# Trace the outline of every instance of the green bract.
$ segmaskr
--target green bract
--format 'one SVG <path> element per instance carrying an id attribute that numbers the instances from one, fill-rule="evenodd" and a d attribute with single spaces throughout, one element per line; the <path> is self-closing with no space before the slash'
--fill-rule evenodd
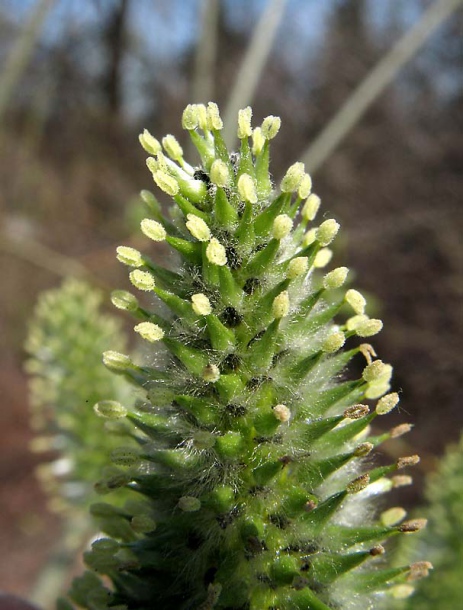
<path id="1" fill-rule="evenodd" d="M 281 123 L 269 116 L 258 131 L 251 129 L 251 108 L 241 111 L 238 118 L 239 153 L 229 153 L 223 141 L 217 105 L 188 105 L 182 120 L 202 158 L 200 168 L 186 164 L 174 139 L 163 140 L 168 158 L 144 135 L 141 140 L 152 155 L 148 164 L 157 185 L 174 198 L 171 219 L 143 220 L 141 230 L 151 238 L 164 239 L 181 257 L 176 269 L 166 269 L 123 248 L 123 263 L 135 262 L 130 278 L 146 305 L 135 312 L 147 324 L 136 329 L 146 340 L 148 357 L 130 360 L 117 352 L 105 352 L 106 366 L 142 389 L 146 400 L 126 416 L 134 425 L 140 450 L 121 449 L 113 454 L 116 465 L 106 472 L 96 488 L 103 494 L 120 487 L 132 488 L 141 502 L 113 511 L 97 510 L 104 532 L 118 543 L 94 547 L 85 557 L 90 568 L 109 577 L 110 589 L 91 572 L 74 582 L 70 598 L 85 608 L 192 610 L 313 610 L 372 607 L 391 587 L 406 581 L 415 567 L 388 567 L 382 543 L 390 537 L 420 529 L 409 524 L 383 524 L 371 508 L 377 495 L 409 480 L 394 473 L 417 462 L 416 455 L 376 468 L 368 455 L 393 433 L 370 436 L 370 423 L 397 403 L 396 396 L 383 400 L 379 409 L 362 404 L 365 399 L 380 399 L 390 389 L 391 367 L 377 359 L 373 347 L 358 340 L 357 326 L 365 335 L 380 331 L 379 320 L 366 327 L 365 300 L 357 290 L 342 288 L 348 269 L 319 272 L 331 260 L 330 244 L 340 227 L 334 219 L 311 227 L 321 200 L 310 192 L 311 182 L 301 162 L 290 166 L 277 192 L 269 172 L 269 146 Z M 363 370 L 358 379 L 348 379 L 344 369 L 354 357 Z M 347 326 L 347 316 L 362 315 L 361 323 Z M 342 307 L 349 312 L 334 323 Z M 164 306 L 150 310 L 156 300 Z"/>

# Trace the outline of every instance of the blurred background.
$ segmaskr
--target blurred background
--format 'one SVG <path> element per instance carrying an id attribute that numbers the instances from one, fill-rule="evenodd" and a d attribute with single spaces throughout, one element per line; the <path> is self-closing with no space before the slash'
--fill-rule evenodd
<path id="1" fill-rule="evenodd" d="M 338 242 L 337 262 L 355 270 L 356 286 L 369 295 L 386 328 L 375 341 L 380 357 L 395 365 L 395 386 L 403 393 L 397 421 L 412 421 L 416 426 L 399 451 L 422 454 L 416 486 L 400 495 L 409 506 L 420 502 L 420 479 L 449 441 L 456 441 L 463 426 L 461 361 L 463 269 L 463 9 L 456 0 L 51 0 L 0 0 L 0 322 L 2 346 L 0 368 L 0 507 L 0 588 L 27 596 L 52 549 L 62 523 L 49 510 L 32 472 L 39 459 L 27 449 L 32 435 L 29 425 L 23 344 L 36 297 L 42 290 L 58 285 L 66 275 L 80 275 L 105 288 L 128 286 L 126 274 L 113 255 L 118 244 L 133 244 L 142 208 L 137 193 L 153 186 L 136 136 L 146 126 L 157 138 L 172 132 L 187 146 L 179 121 L 186 103 L 217 101 L 232 130 L 235 110 L 252 103 L 255 126 L 268 114 L 280 115 L 284 124 L 273 149 L 273 173 L 279 178 L 289 163 L 305 158 L 314 178 L 314 190 L 322 197 L 324 215 L 338 219 L 344 230 Z M 425 22 L 435 4 L 442 12 Z M 421 39 L 416 40 L 417 24 L 422 24 Z M 403 46 L 389 54 L 399 40 Z"/>

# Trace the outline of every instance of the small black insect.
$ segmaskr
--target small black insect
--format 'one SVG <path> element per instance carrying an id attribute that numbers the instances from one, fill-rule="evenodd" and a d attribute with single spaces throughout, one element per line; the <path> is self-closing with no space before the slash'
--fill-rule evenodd
<path id="1" fill-rule="evenodd" d="M 194 171 L 193 178 L 196 180 L 200 180 L 205 183 L 208 188 L 210 187 L 211 183 L 211 181 L 209 175 L 203 170 L 199 168 Z"/>

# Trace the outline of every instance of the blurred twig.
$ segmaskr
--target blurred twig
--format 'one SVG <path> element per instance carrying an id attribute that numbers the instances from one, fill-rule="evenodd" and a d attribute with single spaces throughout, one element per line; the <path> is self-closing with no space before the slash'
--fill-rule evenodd
<path id="1" fill-rule="evenodd" d="M 314 172 L 319 168 L 362 117 L 371 105 L 383 91 L 387 85 L 391 83 L 401 69 L 415 54 L 431 35 L 461 4 L 463 0 L 436 0 L 423 14 L 420 20 L 408 31 L 379 62 L 360 84 L 321 133 L 302 155 L 302 160 L 305 164 L 308 171 Z"/>
<path id="2" fill-rule="evenodd" d="M 40 33 L 44 21 L 48 13 L 55 3 L 55 0 L 38 0 L 31 11 L 29 18 L 11 51 L 6 62 L 3 72 L 0 76 L 0 122 L 3 117 L 17 84 L 29 62 L 36 41 Z"/>
<path id="3" fill-rule="evenodd" d="M 282 18 L 287 0 L 269 0 L 260 20 L 255 29 L 250 43 L 235 80 L 224 115 L 224 136 L 227 143 L 231 147 L 236 136 L 235 132 L 236 116 L 239 109 L 244 107 L 251 102 L 266 62 L 270 53 L 277 29 Z"/>
<path id="4" fill-rule="evenodd" d="M 192 87 L 192 103 L 206 103 L 214 98 L 214 67 L 216 62 L 217 50 L 217 31 L 219 11 L 219 0 L 202 0 L 201 17 L 201 24 L 195 60 L 195 66 Z"/>

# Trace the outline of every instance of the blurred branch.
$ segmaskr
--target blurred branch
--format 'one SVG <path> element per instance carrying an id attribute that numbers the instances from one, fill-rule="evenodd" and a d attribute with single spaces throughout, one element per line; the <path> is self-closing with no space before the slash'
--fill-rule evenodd
<path id="1" fill-rule="evenodd" d="M 202 0 L 201 17 L 201 23 L 195 60 L 195 66 L 192 87 L 192 103 L 206 103 L 214 98 L 214 69 L 216 61 L 217 51 L 217 43 L 219 4 L 219 0 Z"/>
<path id="2" fill-rule="evenodd" d="M 228 145 L 232 146 L 235 136 L 235 120 L 238 110 L 248 105 L 252 100 L 266 62 L 270 53 L 277 29 L 282 18 L 287 0 L 269 0 L 267 5 L 256 27 L 233 86 L 224 115 L 224 137 Z"/>
<path id="3" fill-rule="evenodd" d="M 379 62 L 361 83 L 321 133 L 302 155 L 302 160 L 309 172 L 315 172 L 326 160 L 339 144 L 359 121 L 371 105 L 383 91 L 394 79 L 403 66 L 410 60 L 431 35 L 461 4 L 463 0 L 436 0 L 423 14 L 421 18 L 393 47 Z"/>
<path id="4" fill-rule="evenodd" d="M 120 112 L 122 103 L 122 64 L 124 56 L 126 39 L 126 26 L 128 11 L 129 0 L 120 0 L 119 4 L 115 7 L 109 15 L 104 30 L 104 38 L 107 56 L 107 69 L 104 75 L 104 81 L 103 85 L 108 109 L 112 116 L 118 116 Z"/>
<path id="5" fill-rule="evenodd" d="M 72 275 L 83 277 L 91 275 L 89 270 L 79 262 L 33 240 L 29 237 L 20 241 L 10 237 L 5 233 L 0 236 L 0 250 L 60 276 L 66 277 Z"/>
<path id="6" fill-rule="evenodd" d="M 0 77 L 0 122 L 3 117 L 9 102 L 22 75 L 30 60 L 36 40 L 39 37 L 42 26 L 47 15 L 55 3 L 55 0 L 38 0 L 32 10 L 28 20 L 19 36 L 8 57 L 3 72 Z"/>

